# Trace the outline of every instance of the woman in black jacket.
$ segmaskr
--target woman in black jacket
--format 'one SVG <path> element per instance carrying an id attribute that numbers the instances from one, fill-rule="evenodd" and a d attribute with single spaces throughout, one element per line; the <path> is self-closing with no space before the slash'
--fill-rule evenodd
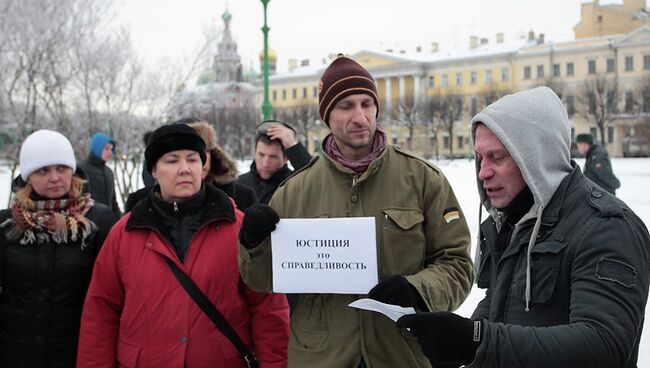
<path id="1" fill-rule="evenodd" d="M 81 311 L 96 256 L 103 241 L 116 219 L 108 207 L 94 202 L 90 195 L 82 192 L 84 181 L 73 173 L 77 169 L 71 143 L 62 134 L 49 130 L 40 130 L 28 136 L 21 147 L 20 158 L 21 174 L 14 187 L 14 197 L 10 208 L 0 211 L 0 367 L 74 367 L 76 357 Z"/>

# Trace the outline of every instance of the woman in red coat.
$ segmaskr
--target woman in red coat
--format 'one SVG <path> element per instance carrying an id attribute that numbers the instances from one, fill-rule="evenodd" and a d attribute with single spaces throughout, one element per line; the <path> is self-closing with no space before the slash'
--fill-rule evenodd
<path id="1" fill-rule="evenodd" d="M 210 185 L 201 183 L 202 166 L 205 159 L 205 143 L 194 129 L 184 124 L 162 126 L 152 134 L 145 153 L 147 168 L 158 182 L 146 200 L 141 201 L 113 227 L 97 259 L 83 310 L 77 367 L 247 367 L 244 361 L 232 343 L 199 308 L 175 278 L 165 259 L 171 260 L 192 279 L 231 325 L 249 349 L 254 351 L 262 368 L 285 367 L 289 330 L 288 306 L 284 295 L 256 292 L 248 288 L 240 279 L 237 261 L 237 235 L 243 216 L 226 194 Z"/>

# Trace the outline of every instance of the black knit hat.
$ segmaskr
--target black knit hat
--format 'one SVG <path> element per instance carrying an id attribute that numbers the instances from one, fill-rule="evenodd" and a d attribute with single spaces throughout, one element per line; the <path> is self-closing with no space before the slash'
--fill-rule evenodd
<path id="1" fill-rule="evenodd" d="M 377 108 L 376 118 L 379 116 L 379 102 L 377 90 L 373 77 L 364 67 L 352 59 L 339 54 L 337 58 L 330 64 L 321 77 L 319 85 L 319 113 L 323 121 L 329 126 L 329 116 L 336 103 L 349 95 L 358 94 L 368 94 L 373 98 Z"/>
<path id="2" fill-rule="evenodd" d="M 149 138 L 149 141 L 145 151 L 145 159 L 147 171 L 151 173 L 152 169 L 160 157 L 169 152 L 177 150 L 191 150 L 199 153 L 202 163 L 206 163 L 206 147 L 204 141 L 196 130 L 186 124 L 173 124 L 162 126 L 154 131 Z"/>

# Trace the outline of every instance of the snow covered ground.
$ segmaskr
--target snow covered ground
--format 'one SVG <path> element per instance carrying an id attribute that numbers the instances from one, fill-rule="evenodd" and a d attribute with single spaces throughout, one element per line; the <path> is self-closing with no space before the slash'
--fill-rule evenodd
<path id="1" fill-rule="evenodd" d="M 647 191 L 650 184 L 650 158 L 621 158 L 612 160 L 615 173 L 623 184 L 617 192 L 618 197 L 628 204 L 644 222 L 646 226 L 650 225 L 650 196 Z M 472 233 L 472 239 L 476 239 L 478 226 L 478 216 L 479 200 L 477 191 L 473 161 L 462 160 L 435 162 L 444 172 L 451 184 L 466 216 Z M 650 315 L 650 308 L 646 307 L 646 313 L 648 317 L 644 325 L 644 334 L 641 341 L 640 354 L 638 367 L 650 367 Z M 464 316 L 470 316 L 478 303 L 484 296 L 484 291 L 474 288 L 465 302 L 456 312 Z M 6 207 L 11 180 L 8 169 L 0 165 L 0 207 Z M 247 172 L 251 161 L 239 162 L 240 172 Z M 582 165 L 584 161 L 578 160 L 578 164 Z"/>

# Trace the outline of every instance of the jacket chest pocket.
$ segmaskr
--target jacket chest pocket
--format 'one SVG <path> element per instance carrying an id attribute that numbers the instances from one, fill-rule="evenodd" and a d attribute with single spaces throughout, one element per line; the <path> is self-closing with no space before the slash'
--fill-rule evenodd
<path id="1" fill-rule="evenodd" d="M 543 304 L 549 302 L 555 291 L 566 244 L 558 242 L 544 242 L 534 245 L 531 255 L 531 302 L 537 304 Z M 526 281 L 526 266 L 525 247 L 524 249 L 521 266 L 516 275 L 513 284 L 513 291 L 515 296 L 520 300 L 525 301 Z"/>
<path id="2" fill-rule="evenodd" d="M 387 276 L 398 274 L 409 275 L 417 272 L 422 269 L 425 255 L 425 238 L 422 226 L 424 217 L 420 210 L 416 209 L 393 209 L 383 209 L 382 228 L 382 246 L 380 250 L 380 276 Z"/>

